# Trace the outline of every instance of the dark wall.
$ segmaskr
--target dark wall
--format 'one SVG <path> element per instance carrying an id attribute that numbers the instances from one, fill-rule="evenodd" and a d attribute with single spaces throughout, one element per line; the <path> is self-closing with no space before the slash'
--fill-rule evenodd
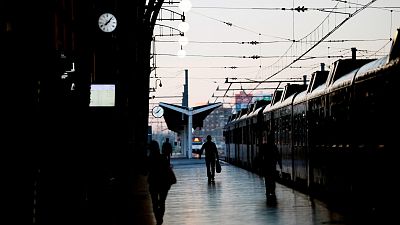
<path id="1" fill-rule="evenodd" d="M 114 221 L 129 221 L 130 188 L 133 176 L 142 171 L 142 165 L 147 139 L 147 128 L 150 48 L 151 36 L 150 26 L 143 24 L 144 1 L 94 0 L 83 1 L 71 0 L 49 0 L 45 1 L 1 1 L 0 6 L 0 52 L 2 60 L 0 64 L 2 107 L 2 149 L 0 158 L 4 160 L 2 172 L 5 190 L 1 195 L 7 213 L 15 224 L 61 224 L 94 223 L 110 224 Z M 116 106 L 109 108 L 90 108 L 90 83 L 110 83 L 116 85 Z M 97 23 L 98 16 L 107 10 L 118 17 L 118 28 L 111 34 L 102 33 L 98 28 Z M 60 78 L 64 72 L 74 61 L 76 70 L 65 79 Z"/>

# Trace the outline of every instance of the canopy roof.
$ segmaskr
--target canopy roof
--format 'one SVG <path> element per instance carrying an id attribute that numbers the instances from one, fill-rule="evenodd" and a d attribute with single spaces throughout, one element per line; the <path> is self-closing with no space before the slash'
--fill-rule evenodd
<path id="1" fill-rule="evenodd" d="M 203 127 L 203 120 L 215 109 L 221 106 L 223 103 L 214 103 L 201 106 L 197 106 L 192 108 L 165 103 L 162 102 L 158 105 L 164 109 L 164 118 L 168 128 L 170 130 L 177 132 L 184 130 L 184 126 L 188 124 L 188 117 L 191 113 L 192 117 L 192 128 L 195 129 L 199 127 Z"/>

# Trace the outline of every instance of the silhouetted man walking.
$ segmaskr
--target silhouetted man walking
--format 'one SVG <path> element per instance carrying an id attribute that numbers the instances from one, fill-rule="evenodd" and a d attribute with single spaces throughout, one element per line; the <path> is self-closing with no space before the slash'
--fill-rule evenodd
<path id="1" fill-rule="evenodd" d="M 263 173 L 265 181 L 266 194 L 267 198 L 270 197 L 275 197 L 275 191 L 276 185 L 275 181 L 276 171 L 276 165 L 278 164 L 282 170 L 282 162 L 280 154 L 277 147 L 274 142 L 274 137 L 272 133 L 270 133 L 266 136 L 267 140 L 264 139 L 261 148 L 261 154 L 263 165 Z"/>
<path id="2" fill-rule="evenodd" d="M 213 182 L 215 177 L 215 172 L 216 160 L 219 160 L 219 157 L 217 148 L 214 142 L 211 141 L 211 138 L 212 139 L 210 135 L 207 136 L 207 141 L 203 144 L 200 151 L 203 152 L 201 151 L 205 150 L 205 159 L 207 171 L 208 182 Z"/>
<path id="3" fill-rule="evenodd" d="M 165 157 L 169 160 L 167 161 L 170 162 L 170 158 L 172 155 L 172 146 L 170 142 L 169 143 L 169 138 L 166 138 L 166 139 L 162 146 L 162 154 L 166 156 Z"/>

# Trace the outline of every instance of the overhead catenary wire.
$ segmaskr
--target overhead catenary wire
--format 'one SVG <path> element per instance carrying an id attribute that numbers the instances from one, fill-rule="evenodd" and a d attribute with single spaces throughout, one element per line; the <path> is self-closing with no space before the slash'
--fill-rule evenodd
<path id="1" fill-rule="evenodd" d="M 337 25 L 325 35 L 321 38 L 318 37 L 319 40 L 299 56 L 297 57 L 289 63 L 287 64 L 277 71 L 268 76 L 263 80 L 265 81 L 275 76 L 295 63 L 300 60 L 307 54 L 324 40 L 328 37 L 346 22 L 351 18 L 370 5 L 377 0 L 373 0 L 368 3 L 357 9 L 340 23 Z M 314 30 L 307 35 L 300 39 L 301 40 L 305 40 L 307 43 L 307 38 L 312 35 L 316 33 L 314 32 L 320 27 L 321 27 L 325 20 L 326 21 L 328 17 L 329 19 L 330 13 Z M 289 52 L 293 47 L 295 43 L 292 43 L 290 46 L 282 56 L 278 58 L 279 59 L 272 64 L 273 66 L 283 58 L 286 57 Z M 255 88 L 256 88 L 262 83 L 258 83 Z"/>
<path id="2" fill-rule="evenodd" d="M 346 18 L 339 24 L 337 25 L 329 32 L 318 41 L 312 46 L 298 57 L 290 63 L 271 75 L 264 79 L 267 80 L 273 77 L 287 68 L 291 65 L 298 61 L 304 56 L 308 53 L 333 33 L 346 22 L 351 18 L 370 5 L 376 1 L 377 0 L 373 0 L 371 1 L 362 7 L 358 9 Z M 302 39 L 306 39 L 307 37 L 308 36 L 312 34 L 313 33 L 309 33 L 308 35 L 302 38 Z M 317 28 L 313 30 L 315 31 L 318 27 Z M 286 55 L 287 51 L 284 55 Z M 321 25 L 322 24 L 318 25 L 321 26 Z M 290 49 L 292 47 L 291 45 Z"/>
<path id="3" fill-rule="evenodd" d="M 236 25 L 230 22 L 228 22 L 218 19 L 208 16 L 198 12 L 193 12 L 192 10 L 192 13 L 208 18 L 225 24 L 232 27 L 236 27 L 236 28 L 244 30 L 258 35 L 267 36 L 283 40 L 290 40 L 290 39 L 273 35 L 264 34 L 247 28 L 245 28 L 241 26 Z"/>
<path id="4" fill-rule="evenodd" d="M 229 10 L 248 10 L 253 11 L 257 10 L 264 11 L 299 11 L 299 7 L 286 8 L 288 7 L 237 7 L 215 6 L 193 6 L 192 9 L 208 9 Z M 322 7 L 316 8 L 312 7 L 308 7 L 301 12 L 310 11 L 317 11 L 328 12 L 328 10 L 341 10 L 358 8 L 360 7 L 354 7 L 350 5 L 354 5 L 361 6 L 363 5 L 358 3 L 353 3 L 349 1 L 338 1 L 338 2 L 350 4 L 348 6 L 344 7 Z M 400 7 L 394 6 L 372 6 L 368 8 L 374 9 L 385 10 L 389 10 L 400 9 Z M 176 7 L 174 6 L 167 6 L 164 8 L 171 7 Z M 396 12 L 400 12 L 400 11 L 395 10 Z"/>
<path id="5" fill-rule="evenodd" d="M 314 55 L 314 56 L 303 57 L 300 61 L 305 61 L 305 60 L 321 58 L 326 57 L 324 58 L 346 57 L 345 52 L 341 55 L 333 54 L 334 53 L 321 56 Z M 223 44 L 234 44 L 251 45 L 250 41 L 245 42 L 197 42 L 200 44 L 214 44 L 212 43 L 218 44 L 222 43 Z M 233 56 L 239 59 L 243 58 L 252 60 L 253 59 L 261 60 L 263 56 L 260 54 L 254 56 L 250 55 L 244 57 L 239 55 Z M 191 67 L 189 66 L 187 67 L 182 67 L 185 68 L 224 68 L 222 69 L 229 68 L 245 68 L 236 65 L 231 67 L 223 67 L 225 66 L 217 67 L 206 67 L 208 66 L 202 67 L 195 66 Z M 214 56 L 205 54 L 191 54 L 193 55 L 188 54 L 187 57 L 201 57 L 205 56 L 205 58 L 213 58 L 218 57 L 218 55 Z M 292 42 L 297 42 L 298 40 L 294 41 L 290 39 L 281 39 L 283 40 L 270 41 L 271 44 L 277 43 Z M 350 9 L 356 9 L 360 7 L 351 7 L 345 6 L 347 7 L 343 7 L 331 8 L 337 10 L 344 9 L 348 11 Z M 294 51 L 294 53 L 291 53 L 285 56 L 285 58 L 294 57 L 299 56 L 298 52 Z M 287 68 L 308 68 L 302 65 L 298 66 L 292 65 Z M 307 40 L 307 44 L 317 43 L 317 40 Z M 308 10 L 320 9 L 329 10 L 329 8 L 308 8 Z M 325 43 L 330 42 L 335 42 L 335 41 L 339 42 L 339 40 L 324 40 Z M 258 40 L 259 44 L 267 44 L 267 42 L 262 43 L 262 41 Z M 192 77 L 189 79 L 203 79 L 201 78 L 196 78 Z M 192 44 L 196 43 L 196 41 L 189 42 Z M 368 57 L 366 53 L 362 53 L 363 55 Z M 333 19 L 330 24 L 334 24 Z M 252 33 L 259 34 L 258 32 L 254 32 Z M 164 67 L 160 66 L 160 68 L 168 68 Z M 171 56 L 177 56 L 172 54 L 171 54 Z M 195 9 L 198 7 L 192 7 Z M 280 10 L 282 8 L 276 8 Z M 385 39 L 386 42 L 389 39 Z M 352 40 L 355 42 L 358 40 Z M 366 41 L 365 39 L 360 41 Z M 368 7 L 371 8 L 376 8 L 374 7 Z M 231 57 L 228 55 L 224 55 L 226 56 Z M 252 42 L 257 44 L 257 42 Z M 245 59 L 241 61 L 246 61 Z M 174 68 L 179 68 L 178 66 Z M 282 68 L 281 64 L 280 68 Z M 335 10 L 330 10 L 333 11 Z M 287 60 L 289 59 L 284 59 Z M 311 67 L 314 68 L 316 67 Z"/>
<path id="6" fill-rule="evenodd" d="M 253 45 L 268 44 L 285 43 L 300 42 L 297 40 L 293 41 L 293 40 L 270 41 L 200 41 L 192 40 L 191 43 L 194 44 L 235 44 L 244 45 L 246 44 Z M 347 42 L 365 42 L 386 41 L 392 38 L 390 38 L 377 38 L 373 39 L 347 39 L 327 40 L 322 41 L 325 43 L 331 43 L 342 42 L 340 43 Z M 155 42 L 160 43 L 179 43 L 179 41 L 173 40 L 155 40 Z M 318 42 L 316 41 L 310 40 L 312 41 L 307 41 L 310 42 Z"/>

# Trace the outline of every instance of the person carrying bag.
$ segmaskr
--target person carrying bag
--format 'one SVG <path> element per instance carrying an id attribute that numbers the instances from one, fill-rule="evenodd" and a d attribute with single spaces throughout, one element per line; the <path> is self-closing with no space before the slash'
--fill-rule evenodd
<path id="1" fill-rule="evenodd" d="M 202 145 L 201 150 L 202 152 L 204 149 L 205 153 L 205 160 L 207 172 L 208 182 L 214 182 L 215 178 L 215 173 L 216 165 L 219 160 L 219 157 L 217 148 L 215 143 L 211 141 L 213 140 L 212 139 L 211 135 L 208 135 L 207 137 L 207 141 Z"/>
<path id="2" fill-rule="evenodd" d="M 149 158 L 148 168 L 149 172 L 148 177 L 149 190 L 151 197 L 154 215 L 157 222 L 157 225 L 161 225 L 163 222 L 163 218 L 165 210 L 165 202 L 169 191 L 172 184 L 176 183 L 176 178 L 169 161 L 164 155 L 160 154 L 160 150 L 158 142 L 153 140 L 149 146 L 150 153 Z"/>
<path id="3" fill-rule="evenodd" d="M 219 161 L 220 160 L 216 160 L 216 173 L 221 173 L 222 167 L 221 169 L 221 165 Z"/>

